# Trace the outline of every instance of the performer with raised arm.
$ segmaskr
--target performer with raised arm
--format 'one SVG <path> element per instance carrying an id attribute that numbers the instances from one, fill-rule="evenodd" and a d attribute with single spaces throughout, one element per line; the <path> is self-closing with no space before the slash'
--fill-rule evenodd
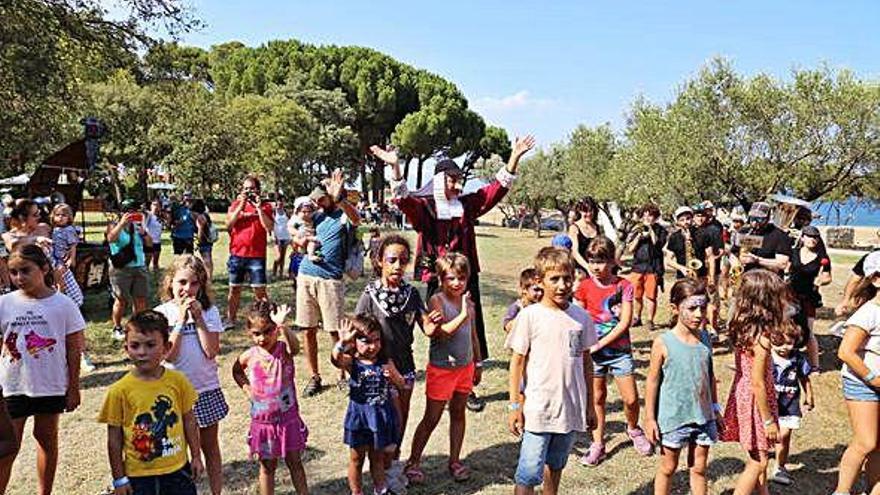
<path id="1" fill-rule="evenodd" d="M 475 323 L 483 360 L 488 356 L 479 286 L 479 266 L 474 228 L 476 219 L 489 211 L 502 200 L 512 185 L 521 157 L 534 147 L 535 141 L 531 135 L 521 138 L 516 138 L 508 164 L 498 172 L 493 180 L 475 192 L 467 195 L 460 195 L 464 184 L 464 173 L 452 159 L 442 159 L 435 165 L 434 176 L 424 187 L 414 192 L 409 190 L 395 150 L 372 145 L 371 152 L 392 168 L 391 184 L 394 197 L 393 201 L 408 219 L 413 228 L 418 234 L 416 246 L 415 278 L 427 283 L 426 300 L 438 290 L 439 282 L 434 274 L 435 260 L 449 252 L 463 253 L 470 260 L 472 267 L 468 283 L 468 289 L 475 306 Z M 473 392 L 468 399 L 468 408 L 475 411 L 483 410 L 484 405 Z"/>

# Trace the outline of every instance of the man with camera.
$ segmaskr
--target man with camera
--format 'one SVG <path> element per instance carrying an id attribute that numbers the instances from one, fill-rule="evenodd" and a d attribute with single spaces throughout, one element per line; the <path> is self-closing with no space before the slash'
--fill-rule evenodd
<path id="1" fill-rule="evenodd" d="M 234 328 L 240 301 L 241 290 L 246 280 L 253 289 L 257 299 L 267 299 L 266 286 L 267 282 L 266 267 L 267 239 L 274 226 L 273 209 L 272 204 L 260 198 L 261 187 L 259 177 L 250 174 L 244 179 L 242 189 L 237 198 L 229 207 L 227 215 L 227 227 L 230 237 L 230 254 L 227 264 L 229 279 L 229 292 L 228 296 L 226 329 Z"/>

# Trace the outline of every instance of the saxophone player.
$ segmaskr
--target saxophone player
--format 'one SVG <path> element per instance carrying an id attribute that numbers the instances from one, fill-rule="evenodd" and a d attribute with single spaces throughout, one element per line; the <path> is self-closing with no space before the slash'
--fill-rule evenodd
<path id="1" fill-rule="evenodd" d="M 705 262 L 705 250 L 693 224 L 694 213 L 692 209 L 686 206 L 682 206 L 675 211 L 674 216 L 677 230 L 671 234 L 664 250 L 669 264 L 676 269 L 676 278 L 683 278 L 687 277 L 705 280 L 707 273 L 707 268 Z"/>

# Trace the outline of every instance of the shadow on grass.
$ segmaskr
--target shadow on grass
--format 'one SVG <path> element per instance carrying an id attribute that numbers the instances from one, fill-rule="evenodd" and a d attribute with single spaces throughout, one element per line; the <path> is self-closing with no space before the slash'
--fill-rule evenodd
<path id="1" fill-rule="evenodd" d="M 224 477 L 224 489 L 231 492 L 246 491 L 259 485 L 259 462 L 255 460 L 238 460 L 224 463 L 222 470 Z M 303 456 L 303 462 L 308 475 L 308 464 L 318 460 L 327 455 L 325 451 L 308 446 Z M 289 472 L 283 460 L 279 460 L 276 470 L 276 486 L 290 479 Z M 329 491 L 324 493 L 345 493 L 347 489 L 347 484 L 340 486 L 334 491 Z"/>
<path id="2" fill-rule="evenodd" d="M 837 354 L 841 339 L 832 335 L 823 335 L 815 334 L 819 345 L 819 362 L 821 370 L 835 370 L 840 368 L 841 364 Z"/>
<path id="3" fill-rule="evenodd" d="M 707 479 L 711 480 L 741 472 L 745 465 L 741 459 L 729 457 L 724 457 L 709 461 L 707 473 Z M 673 476 L 671 486 L 671 493 L 689 493 L 689 474 L 686 468 L 679 468 Z M 652 479 L 628 494 L 631 495 L 653 495 L 653 488 L 654 484 Z M 686 452 L 682 452 L 681 458 L 686 457 Z"/>
<path id="4" fill-rule="evenodd" d="M 410 486 L 407 491 L 411 495 L 434 494 L 446 494 L 469 495 L 482 493 L 486 487 L 499 484 L 512 485 L 520 445 L 516 442 L 505 442 L 474 451 L 461 461 L 471 469 L 471 477 L 469 481 L 459 483 L 452 480 L 447 469 L 448 456 L 442 455 L 433 455 L 424 457 L 421 464 L 426 476 L 426 482 L 421 485 Z M 338 477 L 309 485 L 311 494 L 333 494 L 348 493 L 347 477 Z M 369 493 L 372 489 L 372 482 L 369 475 L 366 471 L 363 475 L 364 492 Z M 253 468 L 254 477 L 251 482 L 255 479 L 257 470 Z"/>
<path id="5" fill-rule="evenodd" d="M 107 387 L 119 380 L 129 370 L 123 370 L 111 371 L 103 372 L 97 371 L 85 376 L 81 377 L 80 382 L 80 388 L 85 390 L 86 389 Z"/>

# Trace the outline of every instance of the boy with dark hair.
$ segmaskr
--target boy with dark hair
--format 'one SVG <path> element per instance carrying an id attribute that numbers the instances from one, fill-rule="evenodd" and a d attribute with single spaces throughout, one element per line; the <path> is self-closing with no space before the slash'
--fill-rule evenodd
<path id="1" fill-rule="evenodd" d="M 666 244 L 667 238 L 667 231 L 656 222 L 660 217 L 660 210 L 656 205 L 648 203 L 640 208 L 641 224 L 632 231 L 626 244 L 626 250 L 633 254 L 632 274 L 630 278 L 634 288 L 634 327 L 641 325 L 643 301 L 647 312 L 645 324 L 649 332 L 654 329 L 654 317 L 656 313 L 656 302 L 659 289 L 662 285 L 663 275 L 665 270 L 663 248 Z"/>
<path id="2" fill-rule="evenodd" d="M 109 388 L 97 421 L 108 425 L 108 447 L 114 491 L 117 495 L 131 494 L 196 495 L 195 482 L 204 470 L 201 458 L 199 434 L 193 410 L 198 395 L 183 373 L 163 368 L 162 361 L 170 348 L 168 320 L 154 309 L 135 313 L 125 326 L 125 349 L 134 367 Z M 191 455 L 191 461 L 187 460 L 187 448 Z"/>
<path id="3" fill-rule="evenodd" d="M 537 276 L 536 271 L 533 267 L 529 267 L 522 270 L 520 274 L 519 286 L 520 296 L 518 299 L 509 305 L 505 314 L 502 319 L 503 330 L 507 335 L 512 330 L 517 316 L 521 310 L 530 305 L 540 301 L 543 295 L 543 289 Z"/>
<path id="4" fill-rule="evenodd" d="M 598 341 L 590 316 L 586 311 L 570 302 L 574 280 L 574 263 L 568 251 L 554 247 L 546 247 L 540 250 L 535 260 L 535 270 L 544 291 L 540 302 L 523 308 L 507 341 L 512 353 L 510 362 L 508 427 L 512 433 L 522 439 L 518 464 L 515 476 L 515 494 L 532 494 L 535 486 L 543 484 L 545 494 L 557 494 L 562 471 L 565 466 L 578 432 L 583 432 L 596 427 L 589 385 L 592 378 L 592 362 L 589 348 Z M 525 370 L 528 376 L 524 398 L 519 391 Z"/>

